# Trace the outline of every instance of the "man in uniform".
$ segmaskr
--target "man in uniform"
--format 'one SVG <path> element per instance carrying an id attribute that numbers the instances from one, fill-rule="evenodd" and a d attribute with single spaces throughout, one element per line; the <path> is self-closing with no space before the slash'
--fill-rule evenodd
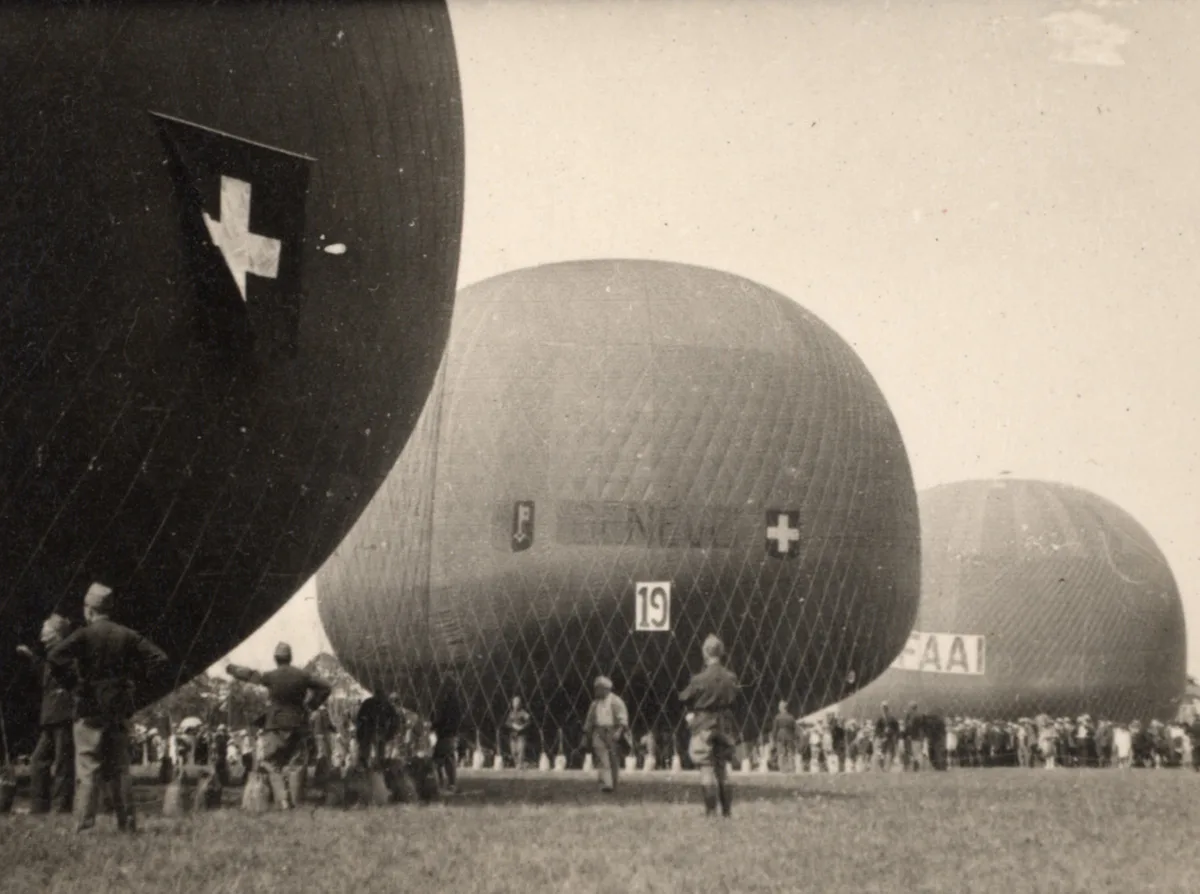
<path id="1" fill-rule="evenodd" d="M 786 701 L 780 701 L 778 705 L 778 713 L 774 720 L 772 736 L 776 757 L 778 771 L 787 773 L 794 772 L 794 763 L 796 728 L 796 718 L 790 714 Z"/>
<path id="2" fill-rule="evenodd" d="M 231 664 L 227 665 L 226 672 L 231 678 L 264 686 L 268 691 L 269 703 L 262 734 L 262 757 L 269 776 L 275 802 L 282 810 L 296 807 L 301 798 L 308 753 L 310 729 L 310 713 L 320 707 L 331 694 L 331 686 L 307 672 L 292 666 L 292 652 L 288 643 L 278 643 L 274 653 L 276 668 L 265 673 Z"/>
<path id="3" fill-rule="evenodd" d="M 591 748 L 595 760 L 601 791 L 614 792 L 618 781 L 620 759 L 618 744 L 628 734 L 629 720 L 627 707 L 621 698 L 612 692 L 613 685 L 610 679 L 600 675 L 594 682 L 594 696 L 585 721 L 583 735 L 583 748 Z"/>
<path id="4" fill-rule="evenodd" d="M 58 680 L 44 657 L 70 633 L 70 622 L 59 614 L 51 614 L 42 625 L 40 640 L 44 648 L 42 656 L 26 645 L 18 646 L 17 651 L 33 662 L 42 679 L 43 694 L 39 721 L 40 734 L 31 758 L 31 776 L 32 814 L 46 814 L 53 808 L 62 814 L 71 812 L 74 793 L 74 754 L 72 726 L 74 702 L 71 692 Z"/>
<path id="5" fill-rule="evenodd" d="M 454 793 L 456 789 L 456 764 L 458 745 L 458 735 L 463 714 L 455 690 L 455 681 L 451 678 L 444 680 L 431 717 L 431 728 L 436 738 L 432 756 L 439 782 L 447 793 Z"/>
<path id="6" fill-rule="evenodd" d="M 728 765 L 733 756 L 736 736 L 732 711 L 739 689 L 736 676 L 721 664 L 725 651 L 722 641 L 711 633 L 703 642 L 702 651 L 705 666 L 680 694 L 680 700 L 692 707 L 689 723 L 689 755 L 693 763 L 701 768 L 701 778 L 707 815 L 714 815 L 719 801 L 723 817 L 731 817 L 732 793 L 728 778 Z"/>
<path id="7" fill-rule="evenodd" d="M 510 750 L 514 764 L 517 769 L 524 769 L 527 740 L 527 730 L 531 722 L 530 714 L 523 708 L 520 697 L 512 697 L 512 706 L 505 721 L 505 726 L 508 731 L 509 737 Z"/>
<path id="8" fill-rule="evenodd" d="M 97 804 L 97 776 L 109 784 L 119 830 L 137 831 L 130 770 L 129 720 L 134 712 L 134 687 L 138 682 L 151 683 L 165 679 L 170 667 L 164 652 L 141 635 L 109 619 L 113 601 L 113 590 L 95 582 L 85 594 L 85 626 L 67 637 L 50 651 L 46 659 L 61 682 L 75 684 L 74 738 L 77 786 L 74 798 L 78 832 L 94 827 Z"/>

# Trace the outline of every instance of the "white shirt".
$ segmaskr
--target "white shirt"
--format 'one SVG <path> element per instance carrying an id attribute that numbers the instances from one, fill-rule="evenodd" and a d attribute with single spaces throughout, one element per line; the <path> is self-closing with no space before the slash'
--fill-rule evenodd
<path id="1" fill-rule="evenodd" d="M 628 727 L 629 721 L 627 708 L 622 699 L 614 693 L 610 693 L 604 697 L 594 702 L 594 725 L 598 727 Z"/>

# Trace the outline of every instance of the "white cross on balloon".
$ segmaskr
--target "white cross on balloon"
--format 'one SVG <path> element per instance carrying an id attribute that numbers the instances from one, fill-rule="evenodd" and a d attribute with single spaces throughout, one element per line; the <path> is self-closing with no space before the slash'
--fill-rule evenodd
<path id="1" fill-rule="evenodd" d="M 243 300 L 247 301 L 246 284 L 247 273 L 270 279 L 277 278 L 282 245 L 279 240 L 251 233 L 249 226 L 252 188 L 250 183 L 222 175 L 220 194 L 220 219 L 215 221 L 204 211 L 203 217 L 213 243 L 220 251 L 238 287 Z"/>
<path id="2" fill-rule="evenodd" d="M 793 528 L 786 514 L 781 513 L 777 517 L 777 525 L 768 527 L 767 532 L 768 539 L 776 541 L 778 553 L 787 553 L 791 543 L 800 540 L 800 533 L 798 528 Z"/>

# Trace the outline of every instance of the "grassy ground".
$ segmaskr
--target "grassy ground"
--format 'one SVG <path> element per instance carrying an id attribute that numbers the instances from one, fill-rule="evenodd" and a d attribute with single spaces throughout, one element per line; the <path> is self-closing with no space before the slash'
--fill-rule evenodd
<path id="1" fill-rule="evenodd" d="M 193 891 L 256 894 L 334 892 L 584 892 L 924 892 L 1200 892 L 1200 861 L 1192 839 L 1200 821 L 1200 775 L 1184 771 L 1042 771 L 994 770 L 919 774 L 737 778 L 735 817 L 731 822 L 705 820 L 692 773 L 675 779 L 629 775 L 616 797 L 601 795 L 583 774 L 465 773 L 460 794 L 442 805 L 340 810 L 307 807 L 289 814 L 249 815 L 233 808 L 171 820 L 154 814 L 163 789 L 140 785 L 143 833 L 134 838 L 119 836 L 106 816 L 89 835 L 75 836 L 69 817 L 0 816 L 0 891 L 180 894 Z"/>

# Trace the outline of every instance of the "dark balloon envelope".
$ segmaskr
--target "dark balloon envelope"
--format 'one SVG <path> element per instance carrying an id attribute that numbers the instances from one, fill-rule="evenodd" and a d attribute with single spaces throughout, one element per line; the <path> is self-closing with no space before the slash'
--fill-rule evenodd
<path id="1" fill-rule="evenodd" d="M 1055 717 L 1087 714 L 1116 721 L 1173 717 L 1185 686 L 1186 636 L 1180 595 L 1168 563 L 1147 532 L 1125 511 L 1092 493 L 1065 485 L 1040 481 L 1003 479 L 959 482 L 920 493 L 923 550 L 921 604 L 911 646 L 881 678 L 840 706 L 845 716 L 875 716 L 886 699 L 895 710 L 915 701 L 921 711 L 989 719 L 1013 719 L 1045 712 Z M 956 661 L 950 661 L 954 636 L 963 642 Z"/>
<path id="2" fill-rule="evenodd" d="M 400 689 L 426 707 L 443 674 L 454 673 L 473 725 L 489 745 L 512 695 L 523 696 L 554 750 L 553 734 L 579 728 L 596 674 L 610 675 L 629 704 L 638 728 L 678 729 L 684 717 L 674 694 L 700 666 L 699 644 L 712 631 L 723 637 L 745 692 L 739 711 L 746 732 L 755 731 L 783 697 L 802 710 L 826 705 L 879 675 L 900 648 L 915 616 L 919 578 L 919 527 L 910 468 L 899 431 L 882 394 L 857 356 L 833 331 L 789 299 L 737 276 L 680 264 L 617 260 L 552 264 L 499 276 L 460 291 L 443 368 L 412 439 L 384 486 L 317 578 L 320 618 L 341 661 L 374 691 Z M 671 585 L 669 620 L 664 592 L 654 593 L 659 583 Z"/>
<path id="3" fill-rule="evenodd" d="M 4 247 L 0 271 L 0 700 L 15 738 L 28 731 L 38 691 L 13 646 L 36 638 L 41 619 L 54 608 L 77 616 L 86 584 L 98 578 L 118 589 L 118 617 L 154 637 L 180 665 L 180 680 L 209 665 L 263 623 L 324 561 L 370 499 L 404 446 L 432 384 L 451 321 L 461 228 L 464 151 L 459 80 L 449 16 L 443 3 L 6 3 L 0 10 L 0 68 L 4 82 L 0 160 Z"/>

